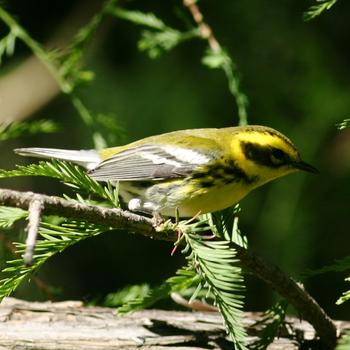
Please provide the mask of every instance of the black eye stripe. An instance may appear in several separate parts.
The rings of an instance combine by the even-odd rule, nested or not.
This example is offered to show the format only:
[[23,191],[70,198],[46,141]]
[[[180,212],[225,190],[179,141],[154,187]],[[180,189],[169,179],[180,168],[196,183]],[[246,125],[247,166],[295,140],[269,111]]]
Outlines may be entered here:
[[272,156],[279,160],[283,160],[287,156],[285,152],[277,148],[272,148],[271,155],[272,153]]
[[283,151],[277,148],[269,146],[263,146],[257,143],[247,142],[241,141],[241,147],[243,152],[247,159],[251,160],[258,164],[275,168],[287,164],[290,160],[288,155]]

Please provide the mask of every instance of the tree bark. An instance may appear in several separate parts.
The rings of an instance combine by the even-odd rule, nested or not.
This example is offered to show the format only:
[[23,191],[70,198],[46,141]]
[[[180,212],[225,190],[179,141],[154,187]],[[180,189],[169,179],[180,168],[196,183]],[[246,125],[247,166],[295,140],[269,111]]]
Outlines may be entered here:
[[[115,309],[90,306],[85,306],[79,301],[49,302],[29,302],[12,298],[5,298],[0,307],[0,350],[75,350],[152,349],[157,350],[166,349],[187,350],[198,349],[233,349],[233,344],[227,339],[220,314],[216,312],[193,312],[150,310],[139,311],[127,316],[118,316]],[[290,350],[299,349],[302,342],[309,342],[312,348],[315,332],[312,326],[306,322],[289,316],[279,333],[280,336],[269,345],[268,350]],[[258,338],[258,326],[254,325],[261,317],[261,313],[245,313],[244,324],[248,331],[249,349]],[[350,328],[350,322],[337,322],[338,329]]]

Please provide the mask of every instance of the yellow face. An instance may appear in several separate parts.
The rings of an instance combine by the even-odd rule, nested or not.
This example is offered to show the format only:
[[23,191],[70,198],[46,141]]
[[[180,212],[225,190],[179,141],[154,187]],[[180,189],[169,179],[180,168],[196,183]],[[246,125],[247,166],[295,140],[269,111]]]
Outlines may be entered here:
[[235,158],[248,176],[256,176],[257,180],[253,185],[254,188],[274,179],[299,170],[303,170],[311,172],[318,172],[315,168],[302,161],[298,152],[290,140],[281,134],[272,129],[266,128],[261,129],[247,128],[247,130],[240,132],[238,136],[232,140],[230,147]]

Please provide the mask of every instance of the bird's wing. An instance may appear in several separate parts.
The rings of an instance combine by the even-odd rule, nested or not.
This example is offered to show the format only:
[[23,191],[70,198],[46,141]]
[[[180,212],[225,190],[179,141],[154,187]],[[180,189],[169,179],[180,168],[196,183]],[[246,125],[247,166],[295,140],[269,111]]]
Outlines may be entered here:
[[96,150],[70,150],[50,148],[41,148],[33,147],[31,148],[20,148],[13,150],[18,154],[24,156],[35,157],[47,159],[54,159],[65,160],[73,162],[82,166],[88,169],[94,168],[101,162],[101,158]]
[[118,181],[116,180],[126,181],[162,180],[166,179],[184,177],[190,174],[200,167],[207,164],[215,157],[212,153],[202,150],[199,151],[177,146],[144,144],[122,151],[103,161],[95,168],[89,171],[89,176],[98,181]]

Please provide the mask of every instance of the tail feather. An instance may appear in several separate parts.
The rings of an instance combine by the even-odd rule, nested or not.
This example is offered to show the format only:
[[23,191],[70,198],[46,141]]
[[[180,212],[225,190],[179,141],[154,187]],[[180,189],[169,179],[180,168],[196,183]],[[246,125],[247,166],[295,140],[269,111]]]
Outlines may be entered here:
[[33,157],[49,159],[57,159],[71,161],[86,168],[90,170],[94,168],[101,162],[101,158],[96,150],[69,150],[50,148],[38,148],[34,147],[32,148],[21,148],[13,150],[19,155]]

